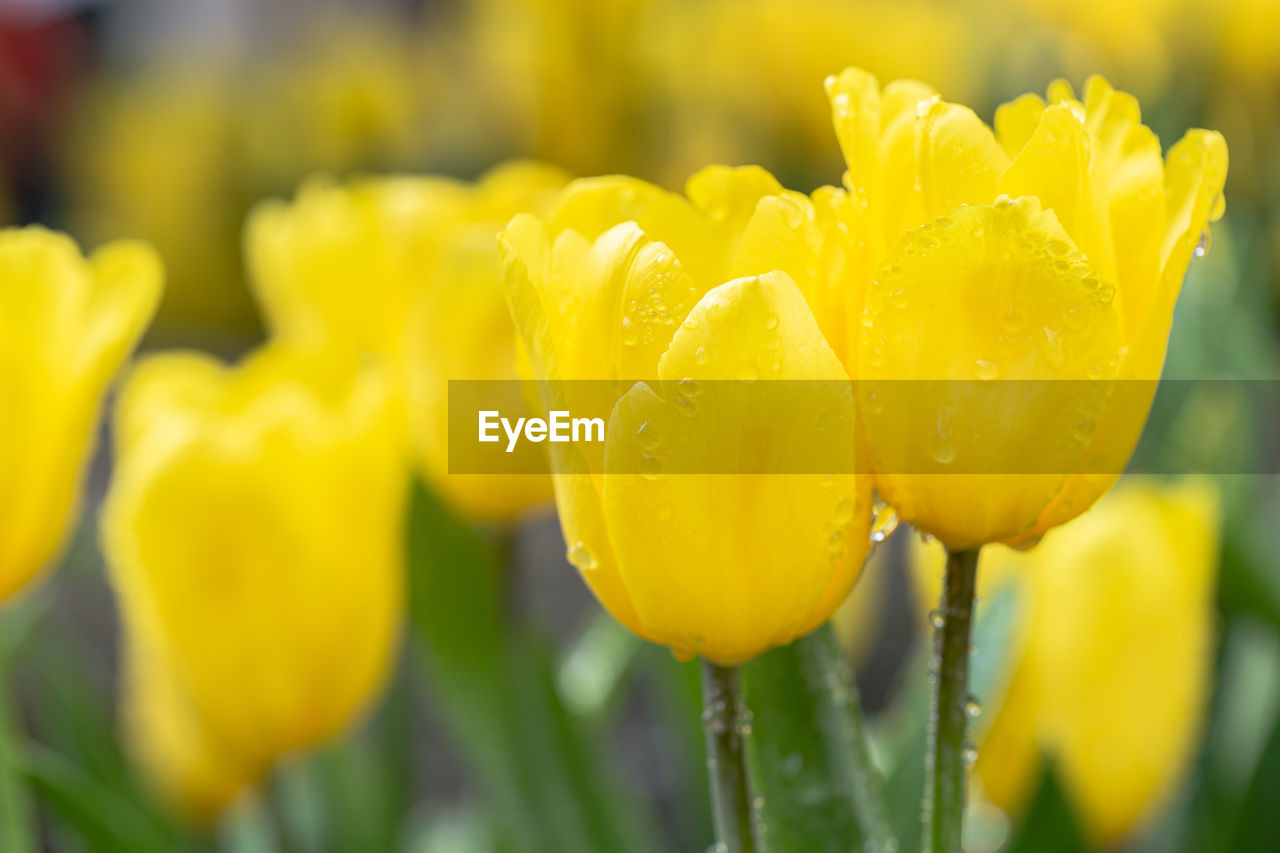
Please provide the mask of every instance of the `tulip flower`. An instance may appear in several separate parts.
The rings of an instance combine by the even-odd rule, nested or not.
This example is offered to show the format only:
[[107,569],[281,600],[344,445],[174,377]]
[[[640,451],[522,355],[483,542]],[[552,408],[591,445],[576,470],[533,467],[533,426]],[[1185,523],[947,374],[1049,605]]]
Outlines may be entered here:
[[[1190,478],[1167,484],[1139,479],[1127,480],[1083,516],[1049,533],[1038,547],[1023,553],[1000,547],[984,549],[980,559],[982,599],[989,601],[1004,584],[1015,584],[1018,618],[1003,697],[987,697],[975,741],[978,745],[976,771],[986,797],[1016,816],[1028,804],[1044,758],[1052,758],[1082,822],[1094,841],[1111,847],[1136,831],[1170,799],[1192,761],[1205,716],[1214,618],[1214,592],[1219,540],[1219,501],[1210,481]],[[935,602],[943,557],[941,546],[920,544],[912,552],[915,574],[923,587],[921,601]]]
[[567,178],[555,168],[518,162],[500,167],[472,186],[445,179],[401,177],[360,181],[344,186],[318,180],[304,184],[293,203],[267,202],[253,212],[247,228],[248,253],[254,288],[270,328],[283,339],[345,352],[351,359],[375,358],[384,364],[405,404],[404,433],[410,438],[422,476],[457,509],[474,518],[506,520],[550,495],[545,476],[448,474],[447,411],[449,379],[516,379],[516,339],[506,307],[496,246],[497,231],[517,212],[544,211]]
[[370,703],[384,681],[397,643],[403,603],[401,528],[406,489],[399,417],[386,381],[373,366],[346,369],[320,358],[274,346],[229,369],[203,355],[179,354],[150,357],[137,368],[122,392],[116,414],[118,465],[103,513],[103,546],[126,627],[126,727],[140,764],[158,788],[187,812],[207,818],[217,813],[239,789],[260,779],[279,756],[312,746],[344,729]]
[[[1080,103],[1063,81],[1050,86],[1048,102],[1029,94],[999,108],[994,133],[965,107],[941,101],[923,84],[900,81],[882,89],[871,76],[851,68],[827,81],[836,129],[848,165],[847,182],[855,205],[878,223],[874,272],[867,283],[862,324],[845,359],[857,362],[863,419],[878,491],[907,521],[956,549],[997,541],[1028,543],[1084,510],[1113,484],[1137,441],[1162,367],[1173,308],[1187,267],[1212,221],[1221,216],[1227,152],[1220,134],[1192,130],[1162,158],[1157,138],[1141,121],[1136,101],[1095,76]],[[904,391],[898,406],[872,397],[884,389],[879,380],[935,380],[948,385],[936,397]],[[1000,407],[972,388],[991,379],[1033,381]],[[1109,381],[1119,379],[1129,385],[1108,405]]]
[[1050,85],[1047,101],[1028,94],[998,109],[994,132],[964,106],[946,103],[924,84],[900,80],[881,89],[874,77],[855,68],[826,80],[836,133],[846,161],[849,204],[872,227],[850,232],[873,271],[845,306],[861,306],[859,327],[844,357],[859,380],[859,415],[877,492],[907,521],[943,542],[949,554],[939,608],[926,786],[926,850],[958,848],[966,787],[963,761],[969,637],[979,547],[995,541],[1030,547],[1047,531],[1084,511],[1114,483],[1138,441],[1162,368],[1174,305],[1188,264],[1221,213],[1228,152],[1220,134],[1192,130],[1162,158],[1158,139],[1141,122],[1137,101],[1094,76],[1081,102],[1063,80]]
[[[767,469],[766,473],[706,472],[714,462],[785,458],[792,448],[850,443],[855,416],[849,379],[805,298],[830,293],[834,273],[822,264],[821,226],[832,224],[805,196],[784,192],[764,170],[709,168],[688,181],[688,199],[629,178],[596,178],[572,183],[546,220],[518,215],[500,238],[510,303],[545,408],[574,410],[589,389],[617,388],[602,410],[609,415],[603,446],[550,445],[555,494],[569,557],[605,608],[634,633],[670,647],[680,657],[701,656],[717,839],[728,850],[751,849],[750,786],[742,761],[742,706],[734,665],[807,634],[828,620],[855,581],[867,552],[871,515],[869,479],[848,470],[824,475]],[[779,395],[771,399],[748,392],[759,380]]]
[[[546,221],[518,215],[501,237],[511,304],[535,376],[556,394],[559,380],[614,380],[622,390],[609,421],[600,460],[576,459],[577,447],[552,452],[557,502],[571,560],[606,608],[632,631],[687,656],[700,655],[721,664],[736,664],[799,637],[826,621],[854,581],[867,551],[870,507],[867,479],[847,472],[836,475],[770,474],[662,475],[664,457],[672,469],[692,470],[700,459],[750,457],[766,448],[812,439],[789,412],[735,411],[753,430],[715,420],[712,405],[691,401],[701,380],[836,380],[849,379],[805,300],[804,290],[820,289],[816,271],[800,283],[782,267],[803,275],[805,245],[794,246],[792,220],[780,210],[814,213],[806,198],[783,190],[763,170],[711,168],[690,179],[687,199],[629,178],[588,179],[570,185]],[[852,430],[852,400],[844,399],[841,425]]]
[[82,475],[94,444],[100,405],[114,374],[132,351],[154,313],[161,292],[163,272],[158,257],[148,246],[135,242],[114,242],[85,257],[69,238],[37,227],[0,231],[0,602],[15,593],[55,559],[77,511]]

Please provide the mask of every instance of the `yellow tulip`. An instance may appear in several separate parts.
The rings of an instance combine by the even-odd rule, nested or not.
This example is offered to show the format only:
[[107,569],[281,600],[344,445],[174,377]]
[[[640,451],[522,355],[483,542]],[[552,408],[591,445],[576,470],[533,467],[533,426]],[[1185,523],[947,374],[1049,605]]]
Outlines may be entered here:
[[371,367],[349,370],[275,346],[230,369],[195,353],[154,356],[140,364],[123,390],[116,413],[117,469],[103,512],[103,545],[127,630],[126,724],[133,750],[155,785],[192,814],[216,813],[239,788],[260,778],[280,755],[312,746],[344,729],[371,700],[384,680],[397,643],[403,602],[401,531],[406,482],[398,414],[384,378]]
[[271,329],[282,338],[339,350],[354,358],[375,357],[385,364],[406,404],[405,434],[409,436],[425,479],[460,511],[479,518],[505,520],[550,495],[545,476],[448,474],[447,409],[449,380],[516,379],[515,336],[504,298],[496,241],[499,230],[515,213],[545,210],[567,179],[558,169],[531,163],[514,163],[495,169],[473,186],[441,178],[402,177],[357,181],[345,186],[317,180],[304,184],[293,203],[268,202],[253,212],[246,232],[254,288]]
[[[865,307],[845,358],[860,378],[859,403],[877,489],[904,519],[958,549],[999,541],[1025,544],[1083,511],[1111,486],[1136,444],[1161,370],[1174,306],[1185,271],[1210,222],[1220,217],[1228,153],[1220,134],[1193,129],[1162,158],[1156,136],[1141,123],[1137,101],[1096,77],[1089,80],[1082,103],[1061,80],[1050,87],[1048,101],[1027,94],[997,110],[994,133],[967,108],[941,101],[923,84],[900,80],[883,88],[862,70],[850,69],[827,81],[835,127],[848,167],[846,179],[853,207],[875,222],[878,240],[859,237],[874,272],[865,281]],[[1034,381],[987,388],[978,387],[991,379]],[[895,380],[937,380],[933,383],[891,383]]]
[[130,354],[153,315],[161,293],[163,273],[159,259],[148,246],[134,242],[111,243],[86,258],[69,238],[40,227],[0,231],[0,602],[4,601],[55,559],[76,512],[82,474],[93,447],[102,399],[115,372]]
[[[1203,720],[1209,685],[1219,527],[1218,499],[1210,481],[1190,478],[1169,485],[1138,479],[1125,481],[1090,511],[1046,535],[1039,547],[1023,553],[996,546],[982,550],[979,569],[979,597],[986,599],[1004,584],[1015,584],[1019,617],[1004,697],[982,697],[994,712],[979,719],[977,771],[986,796],[1011,813],[1019,814],[1029,800],[1044,755],[1052,757],[1084,824],[1096,841],[1112,844],[1135,831],[1168,801],[1193,758]],[[912,555],[923,601],[935,606],[944,555],[937,544],[915,546]]]
[[[797,638],[826,621],[857,577],[867,549],[870,514],[869,478],[844,473],[700,473],[716,461],[769,457],[797,444],[840,442],[852,432],[853,410],[847,375],[806,303],[805,292],[826,292],[825,269],[818,266],[817,211],[804,196],[786,192],[763,170],[710,168],[690,179],[687,199],[630,178],[595,178],[571,184],[545,222],[529,215],[517,216],[501,238],[510,303],[535,377],[541,380],[614,380],[620,387],[598,459],[589,457],[596,445],[551,445],[557,503],[570,558],[604,606],[633,632],[687,654],[731,665]],[[806,384],[770,382],[769,386],[811,389],[788,400],[793,406],[760,407],[760,396],[739,393],[748,383],[701,381],[703,380],[832,380]],[[578,386],[543,381],[544,406],[579,395]],[[830,414],[814,418],[815,406]]]
[[193,329],[220,335],[254,333],[252,304],[240,282],[239,262],[233,249],[244,206],[234,191],[238,184],[232,160],[235,149],[235,91],[226,70],[202,62],[153,72],[135,81],[109,77],[96,82],[77,104],[73,129],[62,152],[70,230],[94,242],[138,235],[154,245],[165,260],[168,284],[155,322],[156,336],[189,339]]

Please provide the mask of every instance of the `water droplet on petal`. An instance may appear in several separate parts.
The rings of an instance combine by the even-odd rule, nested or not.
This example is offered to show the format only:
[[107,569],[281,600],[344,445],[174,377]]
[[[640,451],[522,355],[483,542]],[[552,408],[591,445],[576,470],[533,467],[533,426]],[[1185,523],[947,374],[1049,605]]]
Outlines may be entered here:
[[842,527],[848,525],[852,519],[854,512],[854,502],[847,498],[840,501],[836,509],[836,523]]
[[982,380],[994,380],[999,374],[999,366],[997,362],[988,360],[978,359],[975,366],[977,377]]
[[661,472],[663,465],[661,458],[653,454],[643,453],[640,460],[640,472],[648,479],[655,479]]
[[1000,324],[1003,330],[1010,333],[1018,331],[1022,326],[1024,322],[1024,317],[1018,306],[1010,304],[1002,314],[1000,318]]
[[945,619],[941,610],[936,609],[929,611],[928,619],[931,626],[936,630],[941,630],[945,624]]
[[899,518],[895,510],[885,502],[877,495],[873,501],[873,515],[869,535],[869,539],[872,544],[879,544],[887,540],[897,528],[899,523]]
[[1208,230],[1203,230],[1200,235],[1198,242],[1193,251],[1194,257],[1199,258],[1203,257],[1207,253],[1209,246],[1209,234]]
[[777,328],[780,320],[776,314],[771,314],[766,318],[764,326],[765,329],[771,331]]
[[954,430],[955,411],[947,406],[939,410],[934,432],[929,441],[931,457],[940,464],[948,464],[954,461],[956,451],[953,434]]
[[569,563],[582,572],[589,572],[594,570],[597,566],[596,558],[591,550],[583,542],[577,541],[567,551],[566,556]]

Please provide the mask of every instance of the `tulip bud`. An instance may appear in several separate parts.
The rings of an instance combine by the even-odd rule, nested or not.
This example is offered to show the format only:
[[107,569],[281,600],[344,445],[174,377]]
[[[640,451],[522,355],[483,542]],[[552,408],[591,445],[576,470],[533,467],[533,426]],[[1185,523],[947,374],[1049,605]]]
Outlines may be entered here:
[[122,392],[116,415],[118,465],[103,513],[103,545],[126,628],[128,733],[143,766],[170,798],[199,814],[215,813],[241,785],[253,783],[282,755],[312,746],[346,728],[379,691],[397,643],[403,600],[401,528],[406,488],[398,415],[382,376],[374,368],[348,369],[278,348],[268,348],[232,369],[194,353],[156,356],[141,363]]
[[53,562],[76,514],[82,474],[93,447],[101,401],[115,372],[129,355],[153,315],[161,292],[163,274],[159,259],[149,246],[134,242],[111,243],[86,258],[69,238],[37,227],[0,231],[0,603]]

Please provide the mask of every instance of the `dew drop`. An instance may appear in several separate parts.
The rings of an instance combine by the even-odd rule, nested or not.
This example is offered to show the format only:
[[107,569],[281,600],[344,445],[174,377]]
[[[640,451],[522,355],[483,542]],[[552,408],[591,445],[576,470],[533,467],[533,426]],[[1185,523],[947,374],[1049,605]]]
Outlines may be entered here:
[[695,362],[700,365],[704,365],[707,363],[708,357],[705,347],[698,347],[694,354]]
[[852,519],[854,512],[854,502],[847,498],[840,501],[836,508],[836,523],[842,527],[848,525]]
[[1077,304],[1065,308],[1062,313],[1062,319],[1064,324],[1068,329],[1077,330],[1084,328],[1087,323],[1087,310],[1085,305],[1081,304]]
[[638,340],[638,332],[634,324],[630,318],[624,316],[622,320],[622,341],[624,345],[630,347],[635,346]]
[[1205,230],[1201,232],[1198,242],[1193,251],[1194,257],[1199,258],[1204,257],[1208,250],[1209,246],[1209,232]]
[[999,366],[997,362],[988,360],[978,359],[975,364],[977,377],[982,380],[994,380],[999,374]]
[[642,450],[650,451],[656,448],[660,441],[657,428],[652,422],[644,421],[637,429],[636,433],[637,441]]
[[764,327],[767,331],[771,331],[777,328],[780,320],[776,314],[771,314],[765,319]]
[[931,626],[936,630],[942,630],[945,624],[945,619],[941,610],[936,609],[929,611],[928,619]]
[[639,466],[642,474],[648,479],[655,479],[661,472],[663,465],[661,458],[655,455],[646,453],[642,453]]
[[1018,331],[1023,325],[1024,321],[1024,317],[1018,306],[1010,304],[1002,314],[1000,318],[1000,324],[1003,330],[1010,333]]
[[977,718],[981,713],[981,705],[974,696],[970,695],[965,706],[965,712],[967,717],[971,719]]
[[940,464],[948,464],[954,461],[956,452],[953,433],[955,413],[953,409],[945,407],[939,410],[934,433],[930,438],[929,445],[930,454],[934,460]]
[[597,565],[596,559],[592,551],[583,542],[577,541],[567,551],[566,556],[569,563],[582,572],[589,572],[595,569]]
[[897,528],[899,523],[899,518],[895,510],[885,502],[877,495],[873,501],[873,513],[868,540],[873,544],[879,544],[887,540]]
[[962,757],[966,766],[971,766],[976,762],[978,755],[977,749],[970,743],[966,743],[962,751]]

